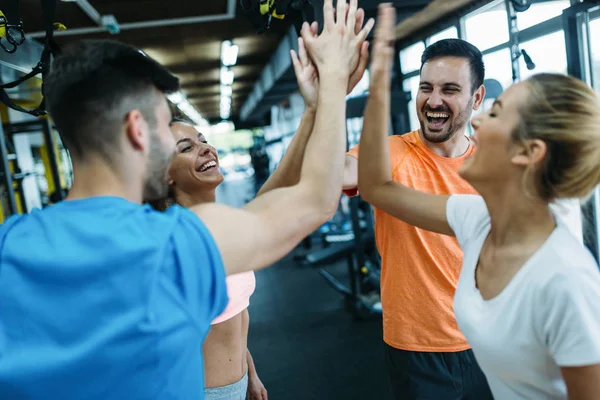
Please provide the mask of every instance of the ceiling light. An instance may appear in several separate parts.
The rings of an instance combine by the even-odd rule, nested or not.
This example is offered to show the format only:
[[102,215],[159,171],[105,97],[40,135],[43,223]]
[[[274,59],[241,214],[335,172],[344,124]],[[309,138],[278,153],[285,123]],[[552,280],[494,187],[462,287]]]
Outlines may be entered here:
[[200,113],[189,102],[184,95],[180,92],[175,92],[167,96],[169,100],[176,105],[178,109],[194,122],[195,125],[204,126],[208,125],[208,121],[202,117]]
[[221,100],[221,107],[225,106],[230,107],[231,105],[231,98],[229,97],[223,97],[222,95]]
[[167,96],[170,102],[171,101],[173,103],[177,105],[185,100],[181,92],[176,92],[171,94],[170,94]]
[[229,86],[221,85],[220,89],[222,97],[223,96],[231,97],[232,95],[232,86]]
[[229,118],[230,116],[230,111],[228,110],[221,110],[220,115],[221,119],[225,120]]
[[222,85],[231,85],[233,84],[234,76],[234,72],[226,67],[221,67],[220,74],[220,81]]
[[221,49],[221,60],[223,65],[228,66],[232,66],[236,64],[239,50],[239,46],[235,45],[232,45],[232,42],[228,40],[222,42]]

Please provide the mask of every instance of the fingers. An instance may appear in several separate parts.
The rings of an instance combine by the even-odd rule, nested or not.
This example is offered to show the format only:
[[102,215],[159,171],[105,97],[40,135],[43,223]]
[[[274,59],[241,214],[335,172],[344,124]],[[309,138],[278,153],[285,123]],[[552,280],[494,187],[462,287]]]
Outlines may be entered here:
[[363,9],[361,8],[356,11],[356,21],[354,27],[356,36],[357,35],[358,35],[363,26],[365,14]]
[[291,50],[290,52],[292,60],[294,71],[297,78],[301,76],[300,75],[302,71],[302,66],[296,53],[294,50]]
[[395,11],[395,8],[388,3],[383,3],[385,4],[380,4],[378,12],[378,25],[375,32],[375,40],[380,41],[385,44],[386,48],[389,44],[390,46],[394,39]]
[[359,62],[357,67],[350,77],[347,92],[348,94],[351,93],[354,88],[359,82],[362,78],[367,67],[368,63],[368,58],[369,54],[368,52],[369,42],[363,42],[360,49]]
[[381,4],[378,13],[378,21],[373,44],[371,71],[372,84],[376,80],[383,83],[389,79],[388,75],[390,71],[394,52],[394,28],[396,20],[395,12],[395,8],[387,4]]
[[348,11],[346,19],[346,28],[348,32],[354,32],[355,30],[355,25],[357,21],[356,17],[357,9],[357,0],[350,0],[349,10]]
[[[310,47],[314,40],[316,40],[316,35],[313,34],[313,31],[311,26],[306,22],[304,22],[300,31],[300,37],[303,41],[304,47]],[[300,47],[300,41],[299,43],[299,49]]]
[[336,7],[337,14],[336,19],[336,24],[339,26],[344,26],[345,24],[346,11],[347,7],[346,0],[337,0]]
[[365,40],[372,29],[375,23],[374,19],[370,18],[365,25],[358,34],[357,33],[356,39],[359,43]]
[[334,17],[333,0],[324,0],[323,14],[324,20],[324,28],[327,29],[332,29],[335,24]]
[[299,60],[302,66],[305,67],[309,65],[309,61],[305,45],[303,40],[300,36],[300,38],[298,38],[298,52]]
[[315,35],[315,38],[318,34],[318,22],[314,20],[310,26],[310,30],[314,37]]

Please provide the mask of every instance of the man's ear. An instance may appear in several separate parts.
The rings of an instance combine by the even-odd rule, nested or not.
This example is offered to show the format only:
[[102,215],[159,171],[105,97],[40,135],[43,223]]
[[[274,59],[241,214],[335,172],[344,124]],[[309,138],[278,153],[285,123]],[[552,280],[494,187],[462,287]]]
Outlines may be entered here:
[[481,85],[475,92],[473,95],[474,97],[473,106],[473,110],[478,110],[482,103],[485,98],[486,90],[484,85]]
[[542,161],[546,155],[547,151],[547,146],[544,141],[537,139],[531,139],[533,140],[528,140],[523,143],[519,143],[514,146],[515,150],[511,158],[511,162],[516,165],[520,166],[535,165]]
[[129,142],[135,150],[144,150],[148,145],[148,140],[147,136],[148,129],[148,125],[140,111],[134,109],[127,114],[124,122],[126,131],[126,135]]

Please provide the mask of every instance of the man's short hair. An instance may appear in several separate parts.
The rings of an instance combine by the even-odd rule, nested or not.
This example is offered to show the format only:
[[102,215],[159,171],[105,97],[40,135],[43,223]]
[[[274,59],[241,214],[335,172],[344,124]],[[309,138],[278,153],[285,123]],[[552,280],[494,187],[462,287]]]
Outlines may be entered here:
[[158,102],[157,90],[163,93],[178,91],[179,80],[165,68],[135,47],[111,40],[82,40],[64,48],[63,53],[54,60],[51,71],[45,79],[43,89],[49,113],[53,120],[66,147],[75,158],[81,159],[91,153],[98,153],[109,160],[113,159],[114,153],[118,151],[119,134],[128,113],[134,109],[138,109],[153,128],[155,124],[155,108]]
[[472,93],[484,83],[485,69],[482,54],[479,49],[470,43],[460,39],[445,39],[436,42],[426,48],[421,57],[421,70],[426,62],[442,57],[454,57],[466,59],[470,65],[471,73]]

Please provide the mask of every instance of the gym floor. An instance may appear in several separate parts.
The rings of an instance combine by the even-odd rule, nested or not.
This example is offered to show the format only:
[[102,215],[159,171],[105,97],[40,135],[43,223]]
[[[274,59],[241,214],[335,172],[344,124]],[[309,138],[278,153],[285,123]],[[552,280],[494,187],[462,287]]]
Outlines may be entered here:
[[[366,320],[357,321],[344,308],[343,296],[330,287],[324,278],[319,275],[318,269],[297,264],[290,255],[276,265],[256,273],[257,286],[249,307],[250,327],[248,347],[253,356],[259,376],[267,389],[270,400],[324,399],[329,400],[373,399],[382,400],[392,399],[385,369],[383,354],[381,316],[374,316]],[[345,284],[347,279],[345,261],[326,267],[329,272]]]

